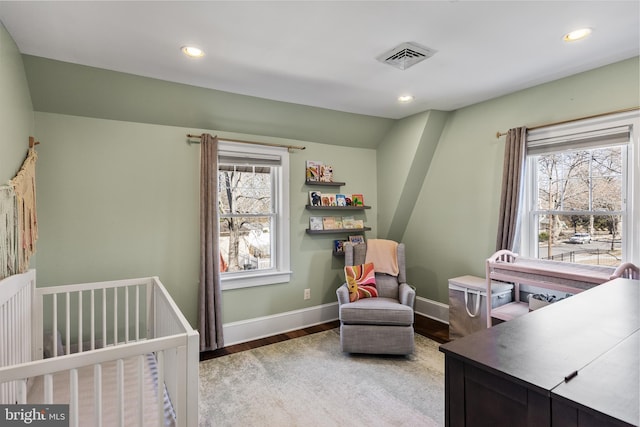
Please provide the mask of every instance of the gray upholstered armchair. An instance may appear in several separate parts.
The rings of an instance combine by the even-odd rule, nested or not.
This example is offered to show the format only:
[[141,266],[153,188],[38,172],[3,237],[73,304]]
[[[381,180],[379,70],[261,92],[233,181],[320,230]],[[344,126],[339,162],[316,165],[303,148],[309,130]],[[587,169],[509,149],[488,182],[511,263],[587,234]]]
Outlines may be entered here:
[[[397,277],[387,274],[375,273],[378,298],[364,298],[350,303],[347,283],[343,284],[337,291],[339,310],[341,345],[342,351],[352,353],[390,354],[403,355],[412,353],[414,349],[414,312],[415,290],[406,283],[405,260],[405,247],[401,242],[397,247],[397,261],[399,273]],[[345,244],[345,266],[365,264],[367,244]]]

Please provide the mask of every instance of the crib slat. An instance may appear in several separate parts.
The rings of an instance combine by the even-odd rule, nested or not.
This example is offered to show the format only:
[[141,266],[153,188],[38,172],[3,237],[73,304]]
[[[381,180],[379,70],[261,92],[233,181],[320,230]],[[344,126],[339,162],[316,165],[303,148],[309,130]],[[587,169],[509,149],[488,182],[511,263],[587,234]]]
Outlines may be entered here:
[[[14,323],[12,330],[14,337],[12,349],[12,353],[14,358],[13,363],[20,363],[22,355],[22,345],[16,345],[19,341],[15,339],[20,336],[19,324],[19,320],[18,322]],[[18,293],[15,298],[12,298],[9,302],[11,313],[12,318],[15,319],[19,316],[19,306],[20,294]]]
[[82,352],[83,350],[83,318],[82,295],[82,291],[80,291],[76,294],[78,294],[78,352]]
[[164,391],[165,373],[164,354],[164,350],[161,350],[156,353],[158,373],[157,382],[157,399],[158,421],[158,426],[160,427],[164,426]]
[[113,307],[114,319],[113,317],[114,323],[114,332],[113,330],[114,338],[114,345],[118,345],[118,295],[117,288],[113,288],[114,294],[114,300]]
[[116,406],[118,425],[120,427],[124,427],[125,416],[124,403],[124,363],[123,359],[118,359],[116,363],[117,368],[116,375],[116,394],[117,402]]
[[70,379],[70,398],[69,407],[70,427],[79,427],[79,423],[78,392],[78,374],[77,369],[72,369],[69,371]]
[[[15,330],[12,326],[9,330],[9,344],[8,349],[14,349],[13,343],[16,343],[15,336]],[[9,319],[15,319],[15,314],[13,309],[13,305],[14,299],[12,299],[7,302],[7,308]],[[8,365],[12,365],[16,363],[15,351],[9,351],[9,356]],[[13,320],[11,324],[13,325]]]
[[107,292],[106,287],[101,290],[103,291],[102,300],[102,331],[103,347],[106,347],[108,343],[107,332],[106,333],[107,323],[107,312],[106,308]]
[[[8,327],[8,323],[6,317],[6,311],[4,305],[0,305],[0,348],[8,348],[6,336],[7,334],[6,328]],[[0,402],[9,402],[9,383],[0,383]],[[0,366],[7,366],[6,352],[0,350]]]
[[52,374],[48,374],[44,375],[44,401],[43,399],[44,404],[53,404],[53,378]]
[[58,330],[57,321],[57,294],[53,294],[52,303],[52,311],[53,315],[52,324],[52,343],[53,355],[54,357],[58,356],[57,339],[57,328]]
[[[7,332],[8,324],[6,313],[6,309],[4,305],[0,305],[0,344],[1,348],[8,348]],[[0,366],[5,366],[8,364],[6,358],[6,352],[0,352]]]
[[100,364],[96,364],[94,367],[94,426],[98,427],[102,427],[102,370]]
[[136,293],[135,312],[135,336],[136,342],[140,340],[139,328],[140,312],[140,285],[136,285],[135,288]]
[[21,404],[26,404],[27,402],[27,379],[23,379],[21,380],[16,381],[18,389],[17,403]]
[[138,382],[138,426],[144,426],[144,377],[145,355],[139,355],[138,358],[137,370]]
[[124,319],[125,325],[125,343],[129,343],[129,288],[125,286],[123,289],[124,289],[125,293],[125,321]]
[[91,350],[95,350],[95,293],[93,289],[90,292],[90,323],[91,325],[90,330],[91,334],[90,341],[90,348]]
[[71,342],[70,335],[70,293],[66,291],[65,296],[66,294],[65,314],[66,318],[65,329],[66,333],[65,352],[66,355],[71,354],[70,347]]

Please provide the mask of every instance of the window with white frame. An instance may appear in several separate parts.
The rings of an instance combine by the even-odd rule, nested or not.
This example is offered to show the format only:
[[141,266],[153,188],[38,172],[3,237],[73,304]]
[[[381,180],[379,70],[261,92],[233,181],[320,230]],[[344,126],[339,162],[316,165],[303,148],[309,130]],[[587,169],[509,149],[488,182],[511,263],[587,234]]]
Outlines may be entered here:
[[289,190],[288,186],[289,168],[288,150],[282,148],[242,144],[220,141],[218,159],[219,242],[222,290],[286,282],[290,279],[289,256]]
[[521,236],[521,252],[525,256],[577,263],[616,266],[623,262],[637,260],[640,249],[638,239],[633,237],[640,231],[638,223],[638,175],[638,141],[639,117],[637,112],[609,116],[530,131],[527,138],[527,158]]

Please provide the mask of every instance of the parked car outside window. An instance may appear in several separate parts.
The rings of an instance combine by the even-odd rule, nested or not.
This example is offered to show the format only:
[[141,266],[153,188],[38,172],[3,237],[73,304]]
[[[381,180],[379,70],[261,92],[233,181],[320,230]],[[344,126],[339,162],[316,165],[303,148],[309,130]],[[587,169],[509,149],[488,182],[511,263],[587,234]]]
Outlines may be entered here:
[[588,233],[575,233],[569,240],[570,243],[578,243],[582,244],[586,243],[590,243],[591,239],[590,234]]

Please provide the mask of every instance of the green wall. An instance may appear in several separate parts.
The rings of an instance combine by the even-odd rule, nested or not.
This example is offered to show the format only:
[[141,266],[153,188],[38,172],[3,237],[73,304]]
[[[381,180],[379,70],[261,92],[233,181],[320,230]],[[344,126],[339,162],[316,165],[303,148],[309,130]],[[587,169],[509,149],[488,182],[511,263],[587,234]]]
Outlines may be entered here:
[[[448,278],[469,274],[484,277],[484,260],[494,252],[496,235],[504,148],[504,138],[496,139],[496,132],[519,126],[532,126],[616,110],[640,105],[640,63],[638,57],[458,110],[450,114],[432,159],[419,193],[402,239],[407,245],[407,275],[421,297],[446,303],[448,299]],[[402,153],[406,163],[415,153],[407,151]],[[385,199],[386,195],[380,192],[379,199]],[[640,173],[638,164],[634,173]]]
[[[198,204],[199,190],[199,145],[189,145],[185,134],[205,132],[201,129],[167,126],[36,112],[36,127],[44,142],[39,147],[38,176],[39,218],[38,267],[39,284],[52,285],[158,275],[189,321],[196,326],[199,264]],[[223,291],[223,322],[227,323],[335,302],[335,290],[342,282],[342,260],[331,255],[332,243],[339,235],[310,236],[305,233],[310,213],[306,209],[309,188],[304,185],[305,160],[316,160],[333,165],[336,180],[348,183],[340,190],[351,193],[364,193],[366,202],[375,207],[363,214],[375,234],[376,200],[375,150],[334,146],[298,140],[277,140],[286,144],[307,146],[306,150],[293,152],[290,156],[291,169],[290,182],[291,252],[292,279],[290,283]],[[247,139],[243,135],[208,130],[222,137]],[[312,299],[304,301],[303,295],[304,288],[310,288]]]
[[389,119],[349,113],[240,95],[117,72],[26,55],[24,61],[35,111],[147,123],[199,128],[302,140],[353,147],[374,147],[393,124],[393,120]]
[[0,22],[0,154],[0,184],[4,184],[15,176],[26,156],[29,136],[34,136],[34,125],[33,110],[22,58],[15,43],[2,24]]

